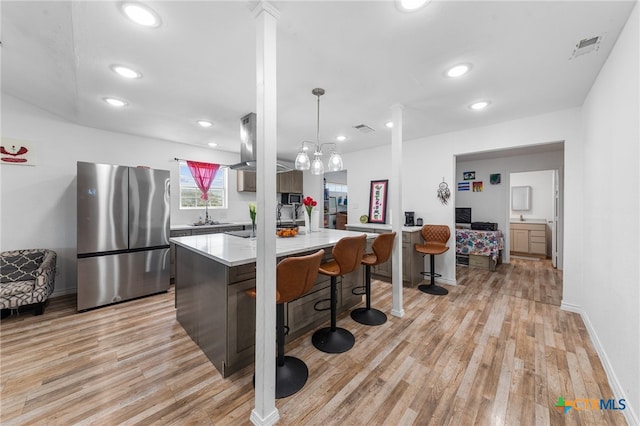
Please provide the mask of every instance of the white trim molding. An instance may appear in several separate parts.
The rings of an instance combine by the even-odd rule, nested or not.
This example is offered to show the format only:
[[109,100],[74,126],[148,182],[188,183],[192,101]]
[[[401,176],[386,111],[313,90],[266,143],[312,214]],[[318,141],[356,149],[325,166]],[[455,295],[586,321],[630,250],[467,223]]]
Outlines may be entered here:
[[[587,314],[582,307],[562,301],[560,306],[562,310],[579,314],[584,323],[590,338],[603,366],[613,393],[616,400],[623,399],[629,401],[624,392],[611,363]],[[627,408],[621,411],[629,425],[636,426],[640,424],[639,418],[632,405],[627,404]]]

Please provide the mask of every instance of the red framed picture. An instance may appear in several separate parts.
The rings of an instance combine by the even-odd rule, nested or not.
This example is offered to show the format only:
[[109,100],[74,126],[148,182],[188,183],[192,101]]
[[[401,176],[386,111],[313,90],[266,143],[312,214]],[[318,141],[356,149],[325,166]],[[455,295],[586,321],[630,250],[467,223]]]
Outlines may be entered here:
[[371,181],[370,191],[369,212],[369,223],[377,223],[386,224],[386,212],[387,194],[388,180],[377,180],[375,181]]

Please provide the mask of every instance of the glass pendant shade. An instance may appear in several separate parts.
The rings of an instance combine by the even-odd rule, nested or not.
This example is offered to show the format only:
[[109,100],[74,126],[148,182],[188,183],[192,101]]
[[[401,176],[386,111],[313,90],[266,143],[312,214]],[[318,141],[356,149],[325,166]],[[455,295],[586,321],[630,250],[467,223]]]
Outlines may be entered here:
[[[322,175],[325,171],[325,167],[322,161],[322,147],[326,145],[333,145],[333,151],[331,155],[327,166],[329,171],[339,171],[343,169],[343,164],[341,156],[336,151],[336,143],[321,144],[319,135],[320,123],[320,97],[326,92],[321,88],[316,88],[312,90],[312,94],[317,96],[317,117],[316,142],[303,141],[295,161],[295,170],[310,170],[313,175]],[[309,158],[305,150],[312,146],[315,149],[313,161],[310,162]]]
[[328,164],[328,169],[333,172],[342,170],[343,168],[343,164],[342,159],[340,155],[334,151],[331,155]]
[[304,151],[300,151],[297,155],[297,156],[295,160],[295,169],[298,170],[309,170],[310,168],[310,161],[308,156]]
[[319,157],[317,154],[311,164],[311,173],[315,175],[322,175],[324,172],[324,165],[322,161]]

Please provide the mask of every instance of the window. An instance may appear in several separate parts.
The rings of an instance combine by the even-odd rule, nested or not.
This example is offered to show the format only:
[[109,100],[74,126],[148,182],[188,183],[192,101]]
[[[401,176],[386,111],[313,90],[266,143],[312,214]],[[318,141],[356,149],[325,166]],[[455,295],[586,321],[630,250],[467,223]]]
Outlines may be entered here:
[[[186,209],[205,208],[205,200],[200,199],[201,193],[194,181],[186,162],[179,161],[180,183],[180,209]],[[215,178],[212,183],[208,192],[208,207],[216,209],[227,208],[227,176],[228,168],[222,166],[216,174]]]

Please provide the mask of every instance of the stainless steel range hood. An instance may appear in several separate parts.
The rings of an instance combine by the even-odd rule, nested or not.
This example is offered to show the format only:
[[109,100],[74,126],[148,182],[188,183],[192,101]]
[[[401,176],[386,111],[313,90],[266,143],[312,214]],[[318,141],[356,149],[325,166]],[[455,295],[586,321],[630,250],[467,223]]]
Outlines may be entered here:
[[[240,158],[242,162],[229,166],[233,170],[243,170],[256,171],[256,160],[257,136],[256,130],[257,126],[257,117],[255,113],[249,113],[241,118],[240,136],[241,140]],[[277,171],[286,171],[291,169],[281,164],[276,163]]]

